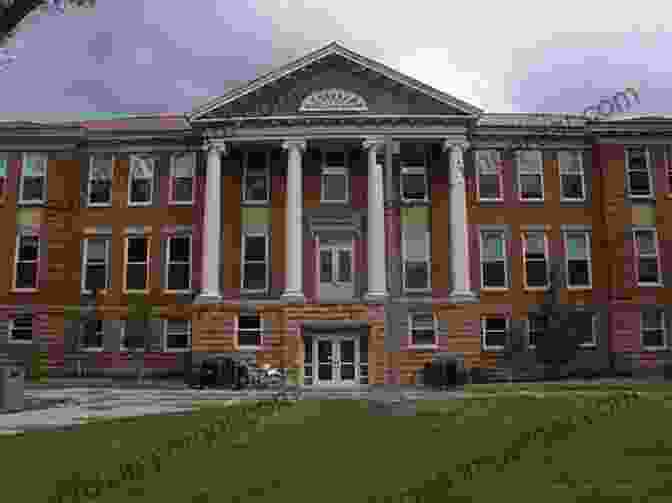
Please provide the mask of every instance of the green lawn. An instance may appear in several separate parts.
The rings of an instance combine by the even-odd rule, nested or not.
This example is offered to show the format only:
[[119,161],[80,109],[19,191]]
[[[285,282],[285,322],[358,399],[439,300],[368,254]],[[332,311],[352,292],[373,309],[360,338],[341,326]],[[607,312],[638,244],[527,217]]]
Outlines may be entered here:
[[[477,399],[418,402],[416,417],[383,417],[370,415],[366,400],[306,400],[266,418],[233,446],[238,433],[220,433],[216,445],[188,448],[164,463],[159,473],[149,473],[143,482],[125,483],[120,489],[108,489],[98,501],[179,502],[204,501],[383,501],[386,496],[397,502],[403,488],[423,492],[426,501],[445,501],[449,494],[461,501],[491,501],[494,497],[528,501],[595,501],[600,494],[633,502],[643,495],[672,497],[672,485],[665,486],[672,464],[665,461],[672,443],[660,444],[668,435],[666,426],[672,418],[671,402],[643,397],[608,417],[600,417],[592,424],[579,424],[574,432],[550,445],[539,439],[520,451],[520,459],[509,461],[500,473],[494,465],[486,465],[470,480],[462,480],[455,468],[476,458],[495,459],[517,442],[522,433],[549,424],[556,418],[595,413],[595,398],[561,394],[542,397],[485,395]],[[56,481],[79,469],[84,475],[112,468],[197,426],[231,412],[227,409],[209,407],[186,417],[155,417],[84,426],[73,432],[32,433],[18,438],[0,438],[0,450],[12,463],[3,463],[3,494],[13,495],[13,501],[45,501],[54,490]],[[451,490],[446,477],[457,481]]]

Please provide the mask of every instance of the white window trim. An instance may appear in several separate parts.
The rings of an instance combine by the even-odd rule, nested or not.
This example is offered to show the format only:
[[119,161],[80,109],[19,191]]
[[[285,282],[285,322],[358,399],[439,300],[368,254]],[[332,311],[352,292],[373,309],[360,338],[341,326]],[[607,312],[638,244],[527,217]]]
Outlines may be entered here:
[[[632,150],[631,148],[626,148],[626,184],[628,197],[636,199],[652,199],[655,195],[655,190],[653,186],[653,181],[651,165],[650,151],[648,147],[643,147],[645,157],[647,177],[648,177],[649,193],[647,194],[632,194],[630,184],[630,175],[631,171],[630,166],[630,154]],[[636,171],[643,171],[641,170],[633,170]]]
[[[270,159],[271,151],[264,151],[265,164],[263,169],[265,178],[266,188],[266,196],[264,200],[251,200],[247,199],[247,175],[249,167],[249,151],[244,151],[244,164],[242,184],[242,201],[247,205],[261,205],[268,204],[270,200],[270,194],[271,190],[270,183]],[[255,166],[254,170],[262,170]]]
[[[24,152],[22,158],[22,163],[19,175],[19,197],[18,204],[24,205],[25,204],[45,204],[47,197],[47,188],[48,166],[48,158],[46,154],[35,152]],[[24,169],[27,164],[27,159],[32,156],[43,158],[45,169],[43,179],[43,196],[41,199],[31,200],[27,200],[23,199],[24,179]]]
[[586,193],[585,172],[583,160],[583,151],[564,151],[571,153],[578,153],[577,157],[579,162],[582,192],[582,198],[570,198],[564,197],[563,187],[563,176],[577,174],[570,171],[568,167],[563,165],[561,155],[559,162],[560,190],[560,200],[563,202],[582,202],[586,201]]
[[425,315],[428,313],[408,313],[408,326],[409,348],[414,349],[437,349],[439,346],[439,339],[438,320],[435,314],[432,313],[434,336],[434,342],[431,344],[423,344],[415,345],[413,339],[413,327],[414,329],[413,320],[415,315]]
[[15,318],[10,318],[9,323],[8,342],[11,344],[34,344],[34,332],[35,328],[34,317],[33,317],[31,326],[32,330],[31,339],[29,340],[15,339],[12,337],[13,327],[14,329]]
[[[264,344],[264,320],[261,314],[256,314],[259,318],[260,323],[259,336],[260,345],[240,345],[240,331],[239,327],[240,315],[235,316],[234,320],[235,340],[236,344],[240,350],[258,350],[262,348]],[[244,333],[245,331],[252,332],[252,330],[243,329]]]
[[[667,329],[666,324],[665,311],[661,309],[656,310],[660,311],[662,315],[661,317],[663,337],[663,346],[644,346],[644,335],[645,331],[644,322],[644,314],[640,312],[640,342],[641,346],[644,351],[660,351],[667,350],[668,346],[667,339]],[[660,327],[659,327],[654,330],[660,330]]]
[[87,207],[112,207],[112,188],[114,177],[114,169],[116,157],[113,155],[110,161],[111,162],[110,181],[111,186],[110,193],[110,200],[105,203],[91,203],[91,191],[93,178],[92,177],[94,162],[96,157],[95,153],[89,156],[89,166],[87,184],[87,197],[86,201]]
[[87,270],[88,260],[88,246],[90,240],[101,240],[105,242],[105,287],[102,291],[106,291],[110,289],[110,248],[111,238],[107,236],[89,236],[84,239],[83,254],[81,281],[81,292],[85,294],[91,294],[92,292],[86,289]]
[[[154,184],[156,168],[156,158],[150,155],[140,154],[132,154],[129,158],[128,196],[128,207],[147,207],[153,205],[154,189]],[[132,192],[131,188],[134,179],[133,175],[134,173],[133,159],[151,160],[152,174],[150,179],[150,189],[149,191],[150,197],[148,202],[132,202],[131,199]]]
[[[191,235],[185,234],[177,234],[169,236],[168,237],[165,242],[166,249],[165,252],[165,256],[164,279],[165,277],[164,293],[174,294],[179,293],[192,293],[193,277],[192,271],[193,265],[193,240]],[[173,290],[168,288],[169,278],[169,267],[171,263],[170,250],[170,243],[172,239],[183,239],[185,238],[189,239],[189,260],[188,264],[189,278],[189,283],[187,289],[181,290]]]
[[[654,227],[635,227],[632,233],[635,250],[637,285],[640,287],[663,287],[662,276],[659,244],[657,234],[657,229]],[[637,238],[637,232],[652,232],[654,241],[655,251],[655,256],[657,264],[658,280],[655,282],[639,282],[640,262],[640,253]],[[654,256],[648,255],[644,255],[644,258],[651,258]]]
[[[319,245],[318,254],[325,250],[331,250],[332,266],[332,279],[331,284],[340,285],[352,285],[354,282],[354,246],[352,242],[349,244],[337,244]],[[351,280],[347,282],[342,282],[337,279],[339,275],[340,269],[337,253],[342,250],[346,250],[350,252],[350,258],[351,262],[350,273]],[[320,284],[327,283],[321,281],[321,257],[318,257],[320,267],[318,268],[319,274],[318,283]]]
[[[194,203],[194,196],[196,181],[196,167],[197,161],[195,152],[186,151],[186,152],[173,153],[170,158],[170,169],[169,192],[169,204],[176,206],[192,206]],[[191,166],[192,172],[191,181],[192,179],[191,192],[191,199],[188,201],[176,201],[174,192],[173,191],[173,180],[179,178],[185,178],[183,177],[174,177],[176,161],[178,157],[189,156],[193,161]]]
[[[547,235],[546,231],[523,231],[521,238],[522,243],[523,267],[524,289],[530,291],[546,291],[550,288],[549,261],[549,251]],[[542,287],[529,286],[527,274],[527,264],[528,260],[526,256],[527,246],[527,235],[537,233],[543,234],[544,256],[544,261],[546,265],[546,285]],[[533,262],[540,262],[536,258]]]
[[[263,233],[255,232],[251,233],[243,232],[241,235],[241,280],[240,287],[242,292],[249,293],[267,293],[269,286],[269,237],[268,233]],[[265,288],[261,289],[248,289],[244,288],[245,276],[245,241],[247,237],[263,237],[265,238],[265,255],[264,262],[266,266],[265,269]],[[253,263],[259,263],[258,261]]]
[[[341,167],[331,166],[323,166],[321,172],[321,177],[320,181],[321,185],[321,195],[320,199],[321,203],[348,203],[350,200],[350,183],[348,170],[345,166]],[[345,199],[325,199],[325,175],[342,175],[345,179]]]
[[[480,265],[481,287],[482,290],[491,291],[502,291],[509,290],[509,285],[508,256],[506,233],[505,231],[481,231],[479,236],[480,242]],[[496,260],[496,262],[503,261],[504,265],[504,286],[498,286],[494,287],[490,286],[485,286],[485,276],[483,267],[486,262],[484,260],[484,234],[490,234],[493,233],[499,233],[503,241],[503,247],[504,255],[503,259]]]
[[[151,279],[150,274],[150,267],[151,237],[146,235],[138,235],[134,234],[124,236],[124,262],[123,293],[141,293],[145,294],[150,292]],[[128,259],[129,243],[129,239],[138,239],[142,238],[146,239],[146,248],[147,252],[146,257],[147,262],[146,265],[146,288],[139,290],[131,290],[127,289],[128,264],[129,265]]]
[[187,352],[191,350],[192,334],[192,325],[191,320],[187,320],[187,331],[188,335],[186,347],[182,348],[168,348],[168,330],[169,320],[165,319],[163,322],[162,339],[162,352],[173,353],[182,353]]
[[521,175],[521,151],[516,151],[517,174],[518,192],[518,200],[522,202],[543,202],[545,194],[544,181],[544,175],[543,156],[541,150],[531,150],[538,154],[539,160],[538,168],[533,172],[526,172],[522,174],[531,174],[540,176],[541,194],[541,198],[524,198],[522,194]]
[[[503,202],[503,174],[501,164],[501,154],[500,150],[490,149],[476,151],[477,163],[477,174],[476,178],[477,182],[477,197],[479,201],[488,202]],[[484,171],[481,167],[481,155],[489,155],[490,152],[494,153],[496,167],[495,172],[498,182],[498,192],[500,196],[496,198],[486,198],[481,196],[480,187],[480,179],[481,175]],[[485,172],[488,174],[492,174],[489,167]]]
[[481,347],[483,351],[503,351],[505,348],[505,346],[486,346],[486,320],[493,318],[505,318],[505,330],[509,331],[510,320],[508,316],[487,315],[482,317],[481,318]]
[[596,313],[591,314],[591,342],[580,343],[578,347],[585,348],[592,348],[597,347],[598,323],[598,317]]
[[102,327],[101,334],[102,335],[101,342],[101,346],[96,347],[88,346],[81,346],[81,350],[88,352],[102,352],[104,349],[104,339],[105,327],[104,320],[98,320],[96,321],[101,321],[101,329]]
[[402,226],[401,233],[402,263],[402,288],[404,292],[426,292],[431,290],[432,286],[431,278],[432,274],[431,251],[431,234],[429,230],[425,230],[425,238],[426,250],[425,261],[427,265],[428,272],[427,277],[428,275],[427,287],[423,288],[406,288],[406,268],[407,256],[406,234],[403,224]]
[[[13,274],[12,292],[35,292],[39,291],[40,278],[41,240],[37,233],[24,231],[17,233],[15,244],[14,269]],[[37,249],[36,270],[36,283],[35,287],[29,288],[18,288],[17,286],[19,258],[20,242],[21,237],[37,237],[38,241]]]
[[[592,245],[591,236],[589,231],[581,231],[577,230],[575,231],[570,230],[566,231],[563,231],[564,249],[564,254],[567,290],[583,290],[592,289]],[[568,264],[569,264],[568,241],[568,234],[584,234],[586,241],[588,271],[588,277],[589,285],[570,285],[569,282],[570,276]]]
[[[400,173],[400,189],[402,202],[407,203],[416,203],[429,202],[429,189],[426,157],[422,166],[413,165],[409,166],[402,163]],[[425,194],[423,199],[410,199],[405,197],[404,182],[404,174],[412,174],[410,175],[422,174],[424,178]]]

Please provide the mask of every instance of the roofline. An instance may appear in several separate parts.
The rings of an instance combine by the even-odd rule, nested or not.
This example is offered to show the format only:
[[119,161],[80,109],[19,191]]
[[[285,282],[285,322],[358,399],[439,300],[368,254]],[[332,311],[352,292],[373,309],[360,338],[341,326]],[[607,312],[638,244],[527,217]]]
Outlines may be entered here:
[[230,91],[196,108],[188,116],[188,121],[193,121],[215,109],[258,89],[269,83],[279,79],[323,58],[329,55],[337,54],[374,71],[378,72],[400,83],[424,93],[444,103],[457,108],[469,115],[479,115],[483,113],[481,109],[447,94],[387,66],[348,49],[336,42],[332,42],[327,45],[266,73],[249,82]]

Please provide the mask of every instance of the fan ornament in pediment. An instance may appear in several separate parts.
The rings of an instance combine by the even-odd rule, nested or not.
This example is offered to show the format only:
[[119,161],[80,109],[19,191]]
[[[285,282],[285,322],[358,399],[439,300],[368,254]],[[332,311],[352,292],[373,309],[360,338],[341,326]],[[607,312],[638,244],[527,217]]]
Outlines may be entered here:
[[365,101],[360,95],[353,92],[342,89],[333,88],[329,89],[325,89],[314,92],[307,96],[302,102],[299,111],[364,111],[369,110]]

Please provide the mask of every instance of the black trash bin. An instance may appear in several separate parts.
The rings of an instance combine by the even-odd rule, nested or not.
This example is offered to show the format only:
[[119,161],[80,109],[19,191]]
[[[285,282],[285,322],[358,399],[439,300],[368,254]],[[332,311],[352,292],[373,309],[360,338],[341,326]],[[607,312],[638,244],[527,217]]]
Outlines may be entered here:
[[423,381],[424,385],[434,388],[440,389],[453,388],[460,384],[462,384],[458,370],[458,365],[456,360],[451,358],[442,358],[425,363],[423,371]]
[[228,389],[240,389],[246,387],[249,380],[249,375],[247,367],[237,362],[232,358],[228,357],[217,357],[205,359],[201,364],[198,374],[197,385],[202,388],[211,387],[222,387]]

